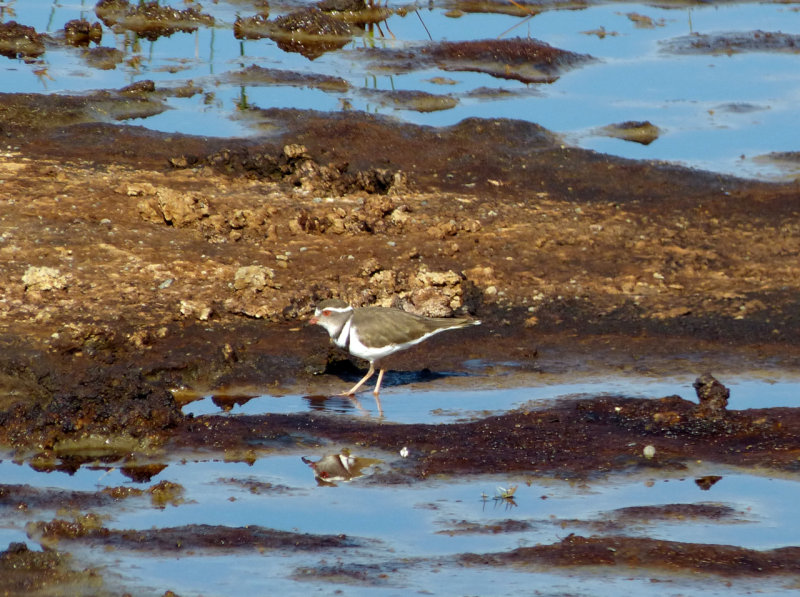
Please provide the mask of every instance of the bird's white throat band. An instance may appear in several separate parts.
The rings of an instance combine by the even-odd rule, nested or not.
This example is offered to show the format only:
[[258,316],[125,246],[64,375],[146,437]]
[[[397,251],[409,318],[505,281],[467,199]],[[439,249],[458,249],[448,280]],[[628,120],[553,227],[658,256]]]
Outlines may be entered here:
[[[352,320],[352,318],[348,318],[343,327],[339,335],[335,340],[335,342],[338,346],[342,348],[349,349],[350,343],[350,335]],[[343,310],[339,312],[345,312]]]

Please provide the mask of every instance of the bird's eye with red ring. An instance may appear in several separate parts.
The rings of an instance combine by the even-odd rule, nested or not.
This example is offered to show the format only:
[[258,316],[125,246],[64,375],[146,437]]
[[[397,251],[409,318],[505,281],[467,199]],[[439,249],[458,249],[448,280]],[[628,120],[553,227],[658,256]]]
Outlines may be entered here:
[[323,310],[322,313],[323,316],[329,316],[331,315],[331,311],[326,309],[327,310]]

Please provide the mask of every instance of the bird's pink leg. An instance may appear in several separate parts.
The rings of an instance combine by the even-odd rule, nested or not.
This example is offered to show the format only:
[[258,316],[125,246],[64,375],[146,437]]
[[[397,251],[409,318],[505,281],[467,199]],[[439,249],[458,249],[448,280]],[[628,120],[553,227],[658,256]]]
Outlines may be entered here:
[[373,392],[375,399],[379,415],[383,417],[383,412],[381,404],[379,397],[379,393],[380,387],[384,373],[385,373],[385,369],[381,368],[380,370],[375,388]]
[[373,391],[373,395],[374,394],[376,398],[378,397],[380,388],[385,371],[385,369],[381,368],[379,372],[379,373],[376,385]]
[[343,393],[342,395],[347,396],[353,396],[358,390],[375,372],[374,366],[371,362],[369,369],[366,375],[352,388],[348,391]]

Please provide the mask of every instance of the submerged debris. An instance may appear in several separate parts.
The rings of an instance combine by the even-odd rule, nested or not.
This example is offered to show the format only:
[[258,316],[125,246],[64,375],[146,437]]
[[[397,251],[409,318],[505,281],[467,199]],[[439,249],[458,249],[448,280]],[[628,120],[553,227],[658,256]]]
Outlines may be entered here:
[[[117,121],[132,118],[142,118],[161,113],[167,109],[166,105],[156,97],[112,91],[99,91],[90,94],[78,95],[0,94],[0,110],[5,118],[5,125],[11,127],[23,127],[37,130],[54,128],[83,123]],[[84,51],[89,55],[109,49],[103,48],[92,48]],[[122,56],[118,50],[110,49],[112,54]]]
[[557,80],[564,71],[592,60],[591,56],[554,48],[548,44],[531,38],[514,38],[432,43],[415,50],[369,50],[369,56],[374,57],[381,63],[396,69],[419,70],[435,65],[444,70],[482,72],[498,78],[513,79],[528,83],[551,83]]
[[144,38],[153,41],[163,36],[170,36],[177,32],[194,32],[201,26],[210,26],[214,24],[214,18],[193,7],[179,10],[166,6],[161,6],[158,1],[142,2],[134,6],[127,0],[100,0],[95,7],[95,14],[108,26],[129,30]]
[[87,46],[91,43],[100,44],[102,40],[102,27],[100,23],[96,22],[92,24],[85,19],[74,19],[69,21],[64,25],[65,39],[67,43],[74,46],[83,47]]
[[664,43],[664,50],[678,54],[730,54],[748,52],[779,52],[796,53],[800,52],[800,35],[780,32],[766,32],[758,30],[747,32],[728,32],[705,34],[696,33],[671,39]]
[[[508,519],[490,522],[463,520],[455,520],[445,529],[436,532],[440,534],[451,535],[517,533],[539,529],[543,525],[552,525],[561,528],[587,528],[599,533],[629,531],[633,526],[644,527],[656,525],[662,522],[674,522],[697,521],[704,523],[732,523],[743,522],[746,518],[746,513],[725,505],[713,503],[676,503],[663,505],[631,506],[604,512],[591,518],[568,519],[551,516],[546,520],[530,520]],[[506,499],[501,496],[502,487],[497,489],[498,493],[492,498],[497,503]],[[489,496],[484,493],[481,497],[483,502],[488,502]],[[542,499],[548,497],[543,494]]]
[[355,32],[351,26],[359,27],[382,22],[395,12],[391,9],[381,6],[368,5],[364,0],[322,0],[314,5],[299,9],[270,21],[268,10],[262,10],[259,14],[248,17],[237,17],[234,26],[234,34],[237,39],[251,39],[270,38],[277,42],[279,48],[288,52],[298,52],[312,60],[328,51],[339,49],[348,41]]
[[367,7],[365,0],[322,0],[316,3],[316,7],[320,10],[326,12],[335,12],[339,13],[344,12],[357,12],[365,10]]
[[167,468],[167,465],[162,463],[149,463],[141,464],[134,462],[126,462],[119,469],[121,474],[128,478],[133,482],[138,483],[146,483]]
[[248,39],[260,39],[268,36],[271,26],[271,22],[268,13],[259,14],[249,17],[245,17],[237,16],[233,26],[234,37],[239,40]]
[[786,151],[784,152],[771,152],[767,154],[763,154],[755,157],[753,161],[763,164],[771,164],[784,172],[787,177],[797,179],[800,174],[800,152]]
[[292,576],[295,580],[307,582],[309,581],[316,582],[330,586],[344,585],[369,587],[373,592],[376,587],[391,585],[390,574],[398,572],[398,565],[394,562],[388,565],[382,564],[367,564],[355,562],[342,562],[334,564],[327,564],[321,563],[311,566],[300,566],[293,570]]
[[78,564],[79,571],[73,567],[73,559],[71,555],[52,550],[30,550],[25,543],[11,542],[5,551],[0,552],[0,593],[7,595],[58,595],[69,594],[78,595],[103,594],[103,578],[95,571]]
[[229,84],[253,86],[282,85],[296,87],[306,87],[319,89],[325,91],[341,93],[349,90],[351,86],[345,79],[328,75],[303,73],[295,71],[266,68],[255,65],[252,65],[244,69],[227,73],[219,79]]
[[691,543],[625,536],[597,537],[585,537],[571,534],[558,543],[519,548],[512,551],[488,554],[464,554],[458,559],[466,565],[549,567],[547,566],[598,566],[631,567],[662,570],[717,574],[727,576],[739,576],[781,574],[796,574],[800,572],[800,547],[788,547],[761,551],[730,545]]
[[458,105],[458,100],[452,96],[435,94],[420,91],[406,90],[392,90],[362,89],[361,94],[385,106],[392,106],[398,109],[412,110],[423,113],[452,109]]
[[312,60],[322,55],[326,52],[339,49],[349,42],[353,33],[351,28],[347,23],[316,8],[312,7],[298,10],[278,18],[274,22],[275,28],[268,37],[277,42],[278,47],[287,52],[296,52]]
[[35,487],[30,485],[4,484],[0,486],[0,508],[7,508],[20,511],[29,511],[37,509],[72,509],[77,510],[112,505],[141,491],[130,487],[111,487],[105,488],[100,492]]
[[36,58],[45,52],[44,38],[32,27],[20,24],[15,21],[11,21],[4,23],[0,23],[0,55],[15,59],[18,58],[31,59]]
[[327,13],[315,7],[308,7],[297,10],[271,21],[263,14],[245,18],[239,17],[234,24],[234,34],[237,39],[252,39],[269,38],[276,42],[279,48],[287,52],[295,52],[313,60],[327,52],[340,49],[349,42],[353,34],[351,26],[342,19]]
[[395,11],[383,5],[371,2],[368,3],[363,0],[321,0],[314,5],[321,11],[328,13],[345,22],[359,26],[370,25],[384,21],[392,15]]
[[722,479],[722,477],[717,475],[708,475],[695,479],[695,483],[701,490],[706,491],[710,490],[714,485]]
[[84,50],[83,56],[89,66],[103,70],[111,70],[115,69],[117,65],[123,62],[125,55],[120,49],[100,46],[91,48]]
[[627,121],[620,123],[612,124],[599,129],[600,134],[633,142],[639,143],[643,145],[649,145],[659,137],[661,133],[660,129],[648,121]]
[[151,497],[151,501],[154,506],[163,510],[167,505],[177,506],[184,502],[184,497],[185,489],[179,484],[164,480],[149,489],[148,492]]
[[631,22],[633,22],[635,27],[641,29],[652,29],[656,27],[661,27],[665,26],[665,19],[654,20],[652,17],[646,15],[634,12],[629,12],[625,14]]
[[335,548],[357,547],[362,543],[344,535],[320,535],[282,531],[254,525],[242,527],[196,524],[182,526],[141,530],[109,529],[90,517],[80,517],[74,522],[61,519],[28,523],[27,530],[29,535],[49,544],[54,544],[60,541],[75,541],[94,546],[102,546],[156,553],[219,549],[227,551],[233,549],[281,549],[293,551],[316,551]]
[[653,524],[659,521],[677,520],[681,521],[686,519],[713,521],[727,520],[732,521],[744,514],[730,506],[713,503],[678,503],[650,506],[631,506],[619,508],[608,513],[614,520],[627,525],[634,523],[644,523]]

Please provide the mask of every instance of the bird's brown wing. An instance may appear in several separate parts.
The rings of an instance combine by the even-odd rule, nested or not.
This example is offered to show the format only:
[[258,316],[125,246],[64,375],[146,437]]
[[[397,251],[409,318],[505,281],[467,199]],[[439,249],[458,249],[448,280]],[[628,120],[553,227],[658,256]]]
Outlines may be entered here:
[[398,345],[405,344],[411,339],[423,336],[441,330],[460,328],[475,323],[469,319],[457,318],[430,318],[417,315],[396,309],[391,309],[376,307],[361,309],[356,312],[353,323],[358,327],[363,322],[369,322],[369,343],[374,346],[383,345]]

